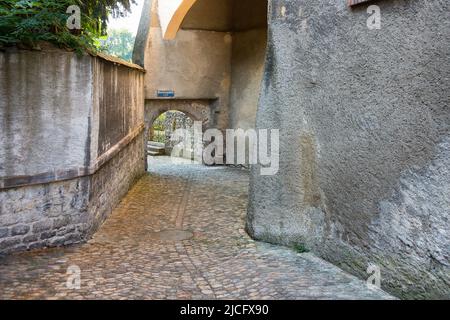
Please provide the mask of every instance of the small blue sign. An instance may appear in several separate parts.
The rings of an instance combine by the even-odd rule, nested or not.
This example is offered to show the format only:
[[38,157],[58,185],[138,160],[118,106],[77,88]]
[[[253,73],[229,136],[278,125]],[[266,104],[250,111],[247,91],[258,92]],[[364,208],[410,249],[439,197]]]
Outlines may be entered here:
[[164,98],[171,98],[175,97],[175,93],[174,90],[157,90],[157,97]]

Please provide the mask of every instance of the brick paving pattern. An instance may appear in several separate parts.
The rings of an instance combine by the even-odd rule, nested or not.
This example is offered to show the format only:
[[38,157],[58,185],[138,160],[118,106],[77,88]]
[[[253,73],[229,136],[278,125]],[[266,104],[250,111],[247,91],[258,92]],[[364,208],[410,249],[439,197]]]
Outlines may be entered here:
[[[380,290],[368,289],[364,282],[309,253],[298,253],[291,249],[253,241],[244,231],[248,186],[248,173],[242,169],[184,164],[172,165],[165,156],[149,160],[150,172],[136,184],[91,240],[86,243],[62,248],[53,248],[13,254],[0,258],[0,299],[388,299],[393,298]],[[67,267],[77,265],[81,271],[81,289],[67,289]]]

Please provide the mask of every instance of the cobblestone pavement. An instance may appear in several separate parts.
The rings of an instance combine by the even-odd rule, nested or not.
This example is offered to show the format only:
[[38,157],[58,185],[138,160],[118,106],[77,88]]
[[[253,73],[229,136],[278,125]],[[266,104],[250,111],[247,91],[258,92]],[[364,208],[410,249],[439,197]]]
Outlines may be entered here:
[[[215,167],[209,168],[199,165],[174,165],[167,162],[167,158],[150,159],[151,172],[141,179],[118,206],[93,238],[88,243],[62,248],[53,248],[15,254],[0,258],[0,299],[217,299],[379,299],[392,297],[381,291],[367,288],[365,283],[309,253],[300,254],[288,248],[252,241],[243,230],[247,199],[248,177],[247,171],[234,168]],[[68,266],[77,265],[81,271],[81,289],[67,289]],[[174,231],[159,233],[168,230],[187,230],[185,234]],[[191,234],[191,239],[180,240]]]

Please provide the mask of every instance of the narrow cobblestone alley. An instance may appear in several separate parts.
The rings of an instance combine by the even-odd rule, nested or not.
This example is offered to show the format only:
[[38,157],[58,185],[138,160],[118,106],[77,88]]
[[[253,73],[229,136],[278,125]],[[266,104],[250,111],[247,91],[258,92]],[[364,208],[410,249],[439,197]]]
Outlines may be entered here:
[[[300,254],[291,249],[252,241],[244,231],[244,220],[247,202],[248,174],[245,170],[221,167],[208,167],[189,164],[173,165],[167,158],[161,157],[150,160],[151,171],[138,182],[88,243],[62,248],[54,248],[14,254],[0,258],[0,299],[80,299],[84,298],[97,299],[373,299],[392,298],[384,292],[367,288],[364,282],[346,273],[309,253]],[[74,265],[81,269],[81,289],[67,289],[67,268]]]

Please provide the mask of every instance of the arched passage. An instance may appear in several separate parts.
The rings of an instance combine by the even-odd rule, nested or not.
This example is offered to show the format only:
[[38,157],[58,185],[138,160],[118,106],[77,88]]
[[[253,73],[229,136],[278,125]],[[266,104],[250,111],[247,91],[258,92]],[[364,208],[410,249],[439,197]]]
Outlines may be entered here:
[[158,6],[158,13],[163,33],[163,38],[166,40],[170,40],[175,38],[178,31],[179,30],[184,19],[187,14],[197,0],[176,0],[174,1],[169,1],[167,4]]
[[214,105],[214,101],[206,100],[166,100],[156,99],[154,100],[147,100],[145,106],[145,124],[147,135],[147,151],[157,151],[156,145],[162,148],[164,143],[164,152],[166,155],[170,155],[173,145],[165,141],[152,141],[152,134],[151,136],[152,127],[157,119],[162,115],[168,112],[179,112],[184,114],[193,122],[200,122],[202,125],[202,130],[206,130],[206,129],[214,126],[213,109],[210,107]]
[[[265,59],[267,40],[267,0],[199,0],[188,2],[155,0],[152,7],[150,29],[145,53],[146,85],[146,110],[147,124],[152,121],[164,110],[172,109],[190,113],[196,118],[209,123],[203,128],[216,128],[220,130],[241,128],[245,130],[255,127],[257,108]],[[167,30],[171,30],[174,39],[167,41]],[[160,96],[169,91],[170,97]],[[199,110],[204,114],[198,115]]]
[[145,104],[145,119],[146,129],[148,130],[153,122],[162,114],[171,110],[182,112],[188,116],[194,121],[198,121],[202,122],[202,127],[205,129],[214,125],[213,116],[213,111],[210,105],[213,105],[213,101],[207,100],[190,100],[184,99],[176,100],[166,99],[168,100],[157,99],[153,100],[147,100]]

